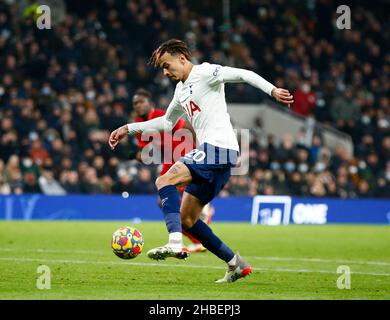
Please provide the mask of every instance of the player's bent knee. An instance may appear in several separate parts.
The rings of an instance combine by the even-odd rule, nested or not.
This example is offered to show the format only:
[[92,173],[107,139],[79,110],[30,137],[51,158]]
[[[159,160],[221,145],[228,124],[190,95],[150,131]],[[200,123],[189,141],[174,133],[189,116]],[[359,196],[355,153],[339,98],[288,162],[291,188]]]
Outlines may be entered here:
[[184,230],[188,229],[192,228],[192,227],[195,223],[195,222],[192,218],[188,217],[184,218],[182,218],[182,226]]
[[167,180],[164,176],[165,175],[158,177],[155,182],[155,184],[158,190],[159,190],[165,186],[168,185],[168,181]]
[[171,179],[168,175],[164,174],[156,179],[155,184],[158,190],[159,190],[166,186],[171,185],[176,185],[175,181]]

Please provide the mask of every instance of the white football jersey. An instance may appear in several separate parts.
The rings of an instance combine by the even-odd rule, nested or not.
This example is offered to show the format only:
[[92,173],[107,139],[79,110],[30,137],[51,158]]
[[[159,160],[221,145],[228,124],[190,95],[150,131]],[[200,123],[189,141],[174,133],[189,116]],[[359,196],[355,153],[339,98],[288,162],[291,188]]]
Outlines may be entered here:
[[215,146],[239,151],[239,147],[237,139],[230,120],[230,116],[227,111],[227,106],[225,98],[224,84],[222,76],[223,66],[206,63],[199,65],[194,65],[188,77],[184,83],[180,81],[176,86],[174,97],[167,111],[166,117],[170,118],[170,114],[176,113],[179,109],[184,112],[189,122],[193,127],[197,137],[199,144],[208,143]]
[[225,96],[224,83],[240,83],[245,82],[271,95],[275,86],[257,74],[248,70],[206,63],[199,65],[194,65],[186,81],[177,83],[174,96],[167,109],[165,116],[153,119],[145,122],[133,123],[127,125],[129,134],[142,133],[150,129],[159,131],[170,130],[174,127],[178,120],[185,115],[193,127],[197,137],[199,144],[207,143],[214,146],[239,151],[239,145],[228,114]]

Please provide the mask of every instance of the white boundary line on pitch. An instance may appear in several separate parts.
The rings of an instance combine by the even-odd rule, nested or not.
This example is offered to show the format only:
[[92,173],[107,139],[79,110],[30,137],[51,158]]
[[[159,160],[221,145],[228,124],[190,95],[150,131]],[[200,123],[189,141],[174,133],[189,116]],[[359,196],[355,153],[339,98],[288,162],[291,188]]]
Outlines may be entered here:
[[333,259],[311,258],[306,258],[284,257],[272,257],[250,256],[246,257],[249,258],[247,259],[252,258],[257,260],[286,261],[293,261],[314,262],[335,263],[347,263],[356,264],[373,265],[386,266],[390,266],[390,262],[375,261],[355,260]]
[[[170,264],[162,262],[163,263],[153,263],[131,262],[98,261],[80,260],[48,259],[26,258],[0,258],[0,261],[31,262],[54,263],[84,264],[94,264],[117,265],[128,265],[152,267],[158,266],[159,267],[171,267],[188,268],[192,268],[221,269],[226,270],[226,267],[218,266],[203,265],[183,264]],[[274,268],[263,268],[253,267],[253,271],[287,272],[302,273],[324,273],[333,274],[337,272],[328,270],[298,269]],[[377,276],[381,276],[390,277],[390,273],[364,272],[351,272],[351,274],[368,275]]]
[[[390,266],[390,262],[378,261],[355,260],[339,259],[329,259],[315,258],[283,257],[260,256],[246,256],[246,258],[251,259],[261,260],[278,261],[297,261],[310,262],[333,263],[346,263],[367,265]],[[45,249],[35,249],[17,250],[10,248],[0,248],[0,251],[7,252],[23,251],[24,252],[49,253],[63,253],[86,254],[91,255],[91,251],[85,250],[67,250]],[[94,251],[94,254],[100,255],[104,255],[106,253],[102,251]],[[197,256],[204,258],[206,256],[201,255]]]

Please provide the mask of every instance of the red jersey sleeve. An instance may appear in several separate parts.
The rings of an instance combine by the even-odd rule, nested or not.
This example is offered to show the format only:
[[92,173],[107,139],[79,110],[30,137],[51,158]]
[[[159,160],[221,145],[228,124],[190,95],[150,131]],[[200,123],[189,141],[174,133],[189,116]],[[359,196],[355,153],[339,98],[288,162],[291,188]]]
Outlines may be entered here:
[[[182,141],[172,141],[172,158],[169,162],[164,160],[164,164],[172,164],[178,159],[173,159],[174,155],[173,151],[175,150],[177,146],[181,145],[180,155],[182,156],[194,148],[194,144],[192,141],[192,134],[191,137],[191,142],[183,148]],[[172,131],[172,133],[166,132],[161,132],[161,150],[163,155],[164,144],[165,146],[164,139],[168,139],[172,140],[174,136],[172,136],[175,132],[184,128],[186,124],[185,119],[179,119]],[[165,115],[165,111],[161,109],[153,109],[148,116],[147,120],[151,120]],[[142,148],[149,144],[152,140],[151,136],[149,141],[141,141],[141,134],[136,135],[138,142],[138,148]],[[137,117],[134,121],[139,122],[145,121],[146,120],[140,117]],[[172,163],[172,159],[174,160]]]

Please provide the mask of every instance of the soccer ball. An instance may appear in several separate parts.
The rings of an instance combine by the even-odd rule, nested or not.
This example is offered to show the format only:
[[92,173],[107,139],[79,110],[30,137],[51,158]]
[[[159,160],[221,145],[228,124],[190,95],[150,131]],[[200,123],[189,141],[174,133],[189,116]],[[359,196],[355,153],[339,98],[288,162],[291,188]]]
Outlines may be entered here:
[[143,248],[144,243],[142,235],[136,228],[130,227],[122,227],[117,230],[113,235],[112,239],[111,244],[114,254],[123,259],[130,259],[134,258],[140,254]]

